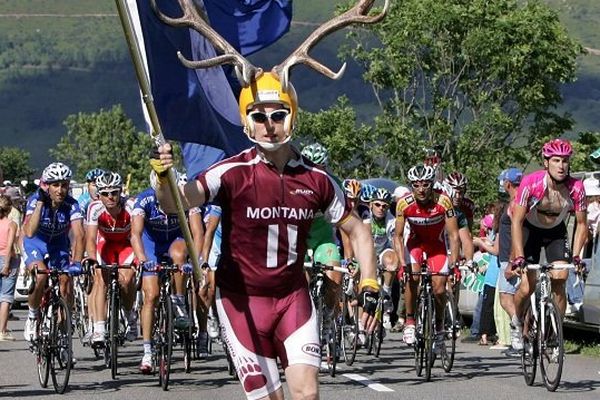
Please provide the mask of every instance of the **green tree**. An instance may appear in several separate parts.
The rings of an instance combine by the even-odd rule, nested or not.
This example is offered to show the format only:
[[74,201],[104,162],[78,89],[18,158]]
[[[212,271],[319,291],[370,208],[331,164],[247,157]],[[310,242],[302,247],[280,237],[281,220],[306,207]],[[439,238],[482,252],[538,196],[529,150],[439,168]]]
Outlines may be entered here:
[[32,167],[29,165],[30,157],[30,153],[19,148],[7,147],[0,147],[0,174],[3,180],[9,180],[14,183],[18,183],[22,180],[30,180],[34,171]]
[[136,132],[133,122],[126,116],[121,106],[117,105],[108,110],[103,110],[93,113],[80,113],[68,116],[64,123],[67,131],[55,148],[50,150],[50,154],[59,161],[63,161],[75,170],[75,177],[79,182],[83,180],[87,171],[93,168],[101,168],[118,172],[125,178],[131,173],[130,192],[135,193],[147,187],[150,168],[148,161],[149,154],[153,142],[148,134]]
[[[423,159],[423,147],[441,146],[445,171],[458,170],[466,173],[470,182],[470,190],[481,205],[496,198],[495,176],[503,168],[511,164],[524,164],[534,154],[538,154],[542,142],[548,135],[556,137],[571,127],[570,117],[555,113],[553,108],[562,101],[559,84],[574,80],[577,56],[582,53],[582,47],[568,36],[556,13],[538,1],[522,2],[514,0],[406,0],[394,3],[387,17],[380,23],[368,27],[371,32],[356,30],[350,34],[357,45],[345,50],[363,64],[366,70],[364,77],[372,85],[380,104],[381,112],[376,119],[368,148],[376,148],[381,157],[382,174],[402,179],[409,167]],[[373,47],[373,33],[378,43]]]
[[600,147],[600,132],[580,132],[577,141],[573,141],[574,150],[574,154],[571,160],[571,171],[577,172],[588,171],[595,171],[599,167],[590,160],[590,154]]

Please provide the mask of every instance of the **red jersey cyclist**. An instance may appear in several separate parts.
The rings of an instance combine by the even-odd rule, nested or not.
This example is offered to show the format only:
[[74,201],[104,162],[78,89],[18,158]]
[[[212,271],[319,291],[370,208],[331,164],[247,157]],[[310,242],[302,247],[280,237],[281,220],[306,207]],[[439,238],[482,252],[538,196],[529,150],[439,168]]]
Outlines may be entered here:
[[[444,314],[446,302],[446,291],[447,275],[450,271],[450,267],[456,263],[459,252],[459,243],[457,219],[450,199],[440,191],[433,189],[435,170],[430,166],[418,165],[411,168],[408,172],[408,178],[411,183],[412,192],[398,200],[396,210],[395,247],[403,267],[410,264],[412,272],[419,272],[425,253],[430,272],[436,274],[432,278],[436,315],[436,339],[434,349],[438,354],[444,346]],[[410,345],[415,343],[415,313],[419,276],[411,276],[405,289],[406,324],[404,330],[404,342]],[[406,255],[405,250],[404,229],[407,222],[410,226],[410,235],[406,243]],[[446,232],[450,243],[450,252],[449,256],[446,241]]]
[[[131,228],[131,207],[126,198],[122,197],[122,178],[118,173],[106,171],[95,179],[95,184],[100,198],[91,202],[88,208],[86,228],[86,249],[91,265],[98,264],[109,264],[130,265],[134,260],[134,253],[130,242]],[[92,344],[104,342],[106,317],[107,317],[106,294],[108,279],[108,274],[100,270],[92,271],[95,277],[90,299],[90,306],[94,309],[92,314],[95,318],[91,339]],[[131,342],[137,338],[137,326],[136,313],[132,311],[136,293],[134,278],[136,272],[132,269],[123,269],[118,271],[122,297],[122,303],[128,322],[126,338]]]
[[[511,222],[513,266],[521,267],[528,263],[539,263],[541,247],[545,248],[547,262],[556,264],[565,263],[572,259],[574,264],[581,264],[580,256],[570,256],[580,254],[587,239],[587,205],[584,187],[582,182],[570,176],[570,159],[574,151],[569,141],[555,138],[544,145],[542,151],[544,169],[525,176],[522,180],[516,195]],[[526,302],[534,291],[537,280],[536,272],[532,271],[522,275],[520,287],[514,297],[516,313],[521,322]],[[551,275],[554,298],[562,315],[564,315],[566,304],[565,284],[568,274],[568,270],[554,270]],[[576,228],[574,236],[573,253],[570,252],[567,231],[565,221],[571,212],[575,212]]]

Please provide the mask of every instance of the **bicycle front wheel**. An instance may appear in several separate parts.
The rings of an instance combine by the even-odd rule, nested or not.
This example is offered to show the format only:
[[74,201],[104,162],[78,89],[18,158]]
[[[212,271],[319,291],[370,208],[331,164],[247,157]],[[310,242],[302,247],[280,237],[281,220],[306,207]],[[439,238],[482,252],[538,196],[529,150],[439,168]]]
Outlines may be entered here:
[[71,319],[71,312],[64,299],[60,299],[53,307],[50,334],[51,357],[50,364],[50,370],[55,391],[61,395],[67,390],[72,364],[73,355],[72,346]]
[[196,328],[196,323],[194,303],[194,293],[193,288],[189,283],[186,287],[185,305],[187,312],[188,317],[189,315],[190,322],[186,331],[182,333],[183,337],[184,363],[184,369],[185,373],[191,373],[191,363],[193,351],[192,347],[192,343],[194,339]]
[[158,318],[159,339],[158,348],[159,378],[159,382],[163,390],[167,391],[169,383],[171,361],[173,340],[173,312],[171,299],[168,294],[165,298],[160,301],[160,310]]
[[526,384],[529,386],[533,385],[535,378],[537,366],[538,340],[537,341],[538,329],[535,317],[530,305],[525,313],[524,326],[524,331],[526,332],[523,336],[523,349],[521,355],[521,362],[524,379]]
[[352,298],[344,293],[342,297],[342,321],[340,329],[341,331],[341,343],[343,356],[346,364],[350,366],[354,363],[357,351],[359,338],[359,329],[358,308],[357,304],[353,306],[349,304],[352,300]]
[[445,325],[445,348],[441,356],[441,362],[446,373],[450,372],[453,366],[455,354],[457,331],[457,309],[453,293],[448,291],[446,305],[444,327]]
[[111,375],[112,379],[116,379],[117,373],[117,363],[118,355],[119,335],[120,311],[118,292],[119,288],[111,291],[110,306],[109,333],[109,346]]
[[327,356],[327,364],[329,375],[335,378],[336,370],[338,354],[338,335],[339,325],[336,317],[334,315],[331,322],[330,320],[330,330],[326,348]]
[[38,376],[39,381],[42,388],[47,388],[50,370],[51,352],[49,344],[48,330],[43,329],[51,326],[50,320],[51,316],[47,312],[47,310],[42,310],[41,317],[38,321],[37,332],[37,339],[35,351]]
[[385,333],[385,329],[383,325],[383,299],[381,296],[378,302],[378,306],[376,314],[378,317],[378,325],[376,329],[373,333],[373,337],[374,341],[373,346],[374,356],[378,358],[380,354],[382,344]]
[[426,308],[423,299],[419,297],[417,304],[417,309],[415,331],[415,338],[414,349],[415,363],[416,375],[421,378],[422,372],[425,360],[425,350],[424,329],[426,317]]
[[433,347],[435,335],[434,328],[434,314],[433,309],[432,294],[425,297],[425,317],[423,327],[424,351],[425,377],[426,381],[431,381],[431,372],[434,361]]
[[[564,347],[562,325],[562,319],[553,298],[546,304],[544,315],[540,315],[539,334],[539,345],[538,343],[539,353],[540,371],[547,390],[554,392],[560,383],[564,361]],[[543,324],[540,318],[544,319]]]

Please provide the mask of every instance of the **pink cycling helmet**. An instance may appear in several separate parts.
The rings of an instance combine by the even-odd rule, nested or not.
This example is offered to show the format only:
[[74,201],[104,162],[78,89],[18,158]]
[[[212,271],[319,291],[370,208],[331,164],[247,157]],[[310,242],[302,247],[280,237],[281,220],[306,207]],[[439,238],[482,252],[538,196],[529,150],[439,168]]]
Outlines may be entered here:
[[544,144],[542,150],[542,154],[544,158],[549,158],[554,156],[565,157],[571,157],[573,153],[573,149],[571,144],[568,140],[562,139],[554,139]]

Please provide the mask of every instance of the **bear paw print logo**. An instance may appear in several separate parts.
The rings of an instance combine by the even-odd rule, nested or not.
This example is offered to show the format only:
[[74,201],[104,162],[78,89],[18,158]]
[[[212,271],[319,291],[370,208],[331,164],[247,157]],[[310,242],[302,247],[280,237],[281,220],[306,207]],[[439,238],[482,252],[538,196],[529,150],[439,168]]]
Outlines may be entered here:
[[248,393],[266,386],[267,382],[266,376],[262,372],[262,370],[258,363],[253,360],[244,357],[240,360],[239,364],[238,373],[240,380],[243,384],[244,390]]

